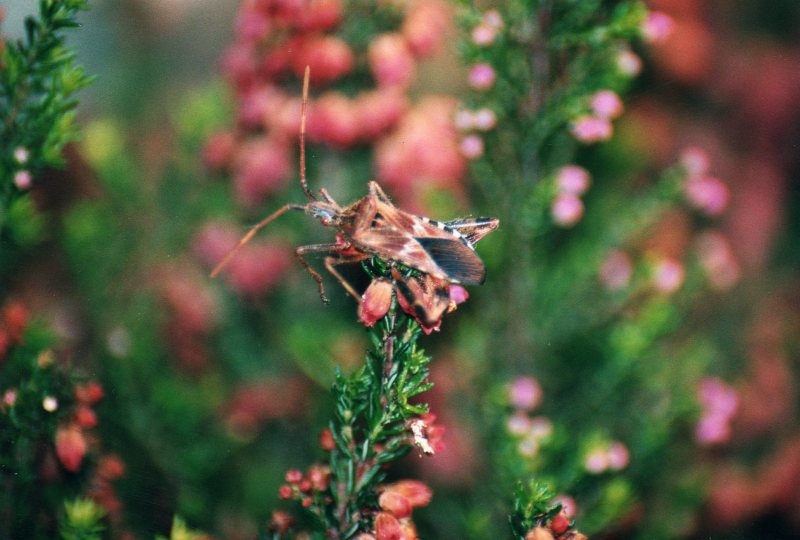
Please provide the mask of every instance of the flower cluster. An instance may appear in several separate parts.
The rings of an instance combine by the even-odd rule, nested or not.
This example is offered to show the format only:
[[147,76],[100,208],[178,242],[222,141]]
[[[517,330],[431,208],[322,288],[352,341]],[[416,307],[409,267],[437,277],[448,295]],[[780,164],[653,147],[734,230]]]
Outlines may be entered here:
[[506,427],[509,433],[517,439],[517,450],[520,455],[530,459],[537,454],[542,444],[548,440],[553,433],[553,424],[547,417],[541,416],[531,417],[530,413],[538,407],[541,402],[543,394],[541,386],[537,380],[531,377],[523,376],[514,380],[508,387],[508,400],[514,410],[507,420]]
[[725,443],[730,439],[731,431],[730,423],[738,408],[739,400],[735,390],[718,378],[710,377],[700,381],[697,390],[698,399],[703,409],[702,415],[695,429],[695,438],[702,445],[715,445]]
[[619,117],[623,111],[622,101],[614,91],[607,89],[602,89],[589,96],[588,103],[589,112],[574,119],[571,124],[570,129],[571,133],[578,141],[588,144],[609,140],[613,134],[613,127],[611,121]]
[[314,503],[318,504],[323,501],[327,503],[332,502],[328,492],[330,481],[331,472],[329,467],[325,465],[314,464],[304,473],[298,469],[292,469],[288,471],[285,476],[286,483],[280,486],[278,494],[281,499],[300,501],[301,505],[306,508],[311,507]]
[[551,214],[554,222],[561,227],[570,227],[576,224],[583,217],[584,207],[581,197],[588,190],[591,180],[587,170],[577,165],[564,165],[555,172],[556,195],[551,205]]
[[[65,469],[70,472],[77,472],[81,467],[84,458],[88,450],[88,444],[86,436],[86,431],[93,428],[97,425],[97,419],[92,407],[98,403],[105,396],[102,388],[97,382],[91,382],[84,385],[75,386],[74,393],[77,405],[71,420],[62,424],[57,428],[55,436],[55,449],[57,457]],[[50,408],[47,404],[43,404],[46,410]]]
[[611,441],[593,445],[585,454],[583,460],[583,466],[590,474],[600,474],[607,471],[619,471],[626,468],[630,459],[630,455],[628,450],[624,443],[617,441]]
[[379,493],[378,502],[380,510],[375,516],[374,529],[371,533],[364,533],[356,538],[363,540],[386,540],[390,539],[403,540],[414,540],[418,538],[415,526],[411,518],[411,514],[414,508],[426,506],[431,502],[432,492],[428,486],[420,481],[410,480],[402,480],[394,483],[383,485],[378,488]]
[[539,525],[531,529],[525,536],[525,540],[587,540],[586,536],[571,528],[570,521],[565,512],[561,512],[556,515],[545,525]]
[[684,150],[680,161],[688,175],[687,179],[684,185],[684,195],[689,204],[707,216],[716,217],[723,213],[727,207],[730,199],[730,191],[727,185],[721,180],[708,174],[710,160],[707,154],[701,148],[691,147]]

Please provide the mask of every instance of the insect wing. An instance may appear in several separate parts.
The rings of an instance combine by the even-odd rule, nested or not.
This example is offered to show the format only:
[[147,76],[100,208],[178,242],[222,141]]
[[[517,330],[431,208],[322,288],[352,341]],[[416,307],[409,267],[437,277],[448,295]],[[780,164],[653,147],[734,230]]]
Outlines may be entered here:
[[430,274],[441,279],[448,279],[448,276],[443,269],[438,266],[436,262],[416,239],[408,233],[391,227],[379,227],[366,230],[354,237],[353,241],[358,249],[376,255],[385,261],[394,261],[424,273]]
[[470,245],[474,245],[485,236],[499,227],[499,221],[497,218],[463,218],[444,222],[444,224],[447,228],[460,234]]
[[437,238],[423,237],[414,239],[425,251],[428,255],[445,274],[450,281],[470,285],[478,285],[483,283],[485,279],[485,267],[483,262],[475,252],[458,238]]
[[438,280],[427,274],[417,277],[402,277],[395,270],[393,274],[398,294],[398,299],[403,310],[415,317],[422,325],[427,334],[432,330],[438,329],[441,319],[450,307],[449,286],[446,281]]

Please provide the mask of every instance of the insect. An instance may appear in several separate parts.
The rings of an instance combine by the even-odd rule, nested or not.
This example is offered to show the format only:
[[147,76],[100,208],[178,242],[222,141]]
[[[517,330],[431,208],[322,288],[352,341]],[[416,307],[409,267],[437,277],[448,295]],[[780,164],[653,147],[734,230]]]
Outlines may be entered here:
[[[305,171],[305,127],[307,110],[309,71],[307,66],[304,79],[300,134],[300,181],[302,190],[309,200],[306,204],[286,204],[252,227],[248,232],[214,269],[210,275],[214,278],[231,259],[258,231],[289,210],[301,211],[316,218],[324,225],[337,229],[336,242],[298,247],[295,251],[296,257],[318,284],[320,297],[327,303],[322,277],[306,260],[308,254],[326,254],[324,266],[356,300],[360,301],[361,297],[336,269],[337,265],[359,262],[374,256],[392,265],[402,265],[431,278],[415,278],[421,283],[450,283],[470,285],[482,284],[485,278],[485,268],[473,245],[499,225],[497,218],[465,218],[442,222],[404,212],[396,207],[376,182],[369,182],[367,195],[345,207],[340,206],[323,187],[317,196],[308,189]],[[424,295],[433,294],[435,298],[441,296],[442,284],[423,289]],[[427,290],[440,291],[427,294]],[[406,286],[414,281],[404,281]]]

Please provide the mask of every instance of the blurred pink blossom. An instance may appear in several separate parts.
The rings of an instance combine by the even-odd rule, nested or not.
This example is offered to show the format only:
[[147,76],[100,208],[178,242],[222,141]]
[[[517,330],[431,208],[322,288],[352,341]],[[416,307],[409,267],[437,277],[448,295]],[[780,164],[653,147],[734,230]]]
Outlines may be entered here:
[[31,173],[27,170],[20,170],[15,173],[14,178],[14,183],[17,188],[21,190],[26,190],[30,189],[33,183],[33,178]]
[[656,11],[651,11],[646,17],[643,23],[642,28],[643,37],[649,42],[655,44],[663,43],[669,36],[672,32],[674,25],[673,19],[668,15],[662,12]]
[[575,500],[571,496],[564,494],[560,494],[552,499],[551,504],[562,504],[562,510],[567,517],[571,519],[576,515],[577,511],[577,504]]
[[710,159],[707,152],[702,148],[695,146],[691,146],[684,149],[680,156],[680,163],[688,173],[688,175],[693,177],[707,174],[710,166]]
[[616,60],[617,67],[622,74],[632,77],[639,75],[642,69],[642,62],[638,55],[637,55],[629,49],[624,49],[618,53]]
[[681,263],[673,259],[667,259],[666,258],[658,261],[655,265],[653,271],[653,282],[656,289],[661,292],[668,294],[677,291],[683,284],[685,276],[685,272]]
[[573,121],[570,127],[570,131],[575,138],[581,142],[589,144],[609,140],[613,134],[613,128],[611,122],[606,118],[601,118],[593,116],[582,116]]
[[710,283],[716,290],[727,290],[738,282],[741,275],[741,269],[738,261],[734,255],[727,239],[722,233],[715,231],[707,231],[698,236],[696,243],[697,250],[701,265],[708,277]]
[[727,185],[717,178],[709,176],[690,177],[686,182],[684,189],[685,195],[690,204],[699,210],[710,216],[718,216],[727,208],[730,197],[730,191]]
[[241,146],[234,162],[234,185],[237,198],[244,206],[256,206],[268,195],[284,187],[294,166],[291,149],[286,140],[280,140],[274,137],[260,137],[249,141]]
[[441,0],[416,0],[409,3],[406,9],[407,14],[402,26],[401,31],[403,36],[414,55],[419,58],[423,58],[436,54],[441,48],[445,38],[447,27],[451,19],[451,9],[449,5]]
[[631,458],[627,447],[622,443],[617,441],[612,443],[607,450],[608,465],[611,470],[621,470],[627,467]]
[[529,433],[532,424],[530,418],[527,413],[521,410],[517,410],[510,416],[506,422],[506,429],[513,435],[521,436]]
[[628,254],[624,251],[615,249],[609,252],[603,262],[600,269],[600,280],[609,290],[618,290],[626,287],[629,283],[633,273],[633,265]]
[[323,142],[329,145],[342,148],[347,147],[355,143],[358,137],[358,130],[359,112],[353,102],[344,95],[338,92],[326,92],[310,106],[307,124],[308,138],[316,142]]
[[697,442],[703,445],[712,445],[725,443],[730,439],[731,433],[730,424],[727,418],[720,415],[712,414],[707,414],[702,416],[695,429],[695,438]]
[[619,117],[623,112],[624,108],[623,103],[617,93],[611,90],[605,89],[597,92],[592,95],[590,99],[590,106],[592,110],[597,117],[611,120]]
[[587,170],[582,167],[575,165],[566,165],[556,170],[556,179],[557,187],[560,192],[581,196],[586,192],[590,184],[590,176]]
[[517,449],[520,454],[525,457],[531,457],[535,456],[538,452],[540,448],[540,442],[536,439],[532,437],[526,437],[517,444]]
[[529,431],[530,436],[538,440],[546,439],[552,435],[554,428],[551,420],[544,416],[537,416],[531,419]]
[[482,22],[473,28],[471,35],[472,42],[479,46],[484,47],[493,44],[496,38],[497,29],[493,26],[485,22]]
[[352,71],[355,61],[354,55],[348,44],[339,37],[325,35],[312,35],[295,41],[293,46],[297,48],[291,58],[291,67],[293,72],[298,78],[302,78],[306,67],[310,67],[310,83],[316,85],[327,84],[336,80]]
[[551,206],[551,214],[555,223],[560,226],[565,227],[570,227],[579,222],[583,215],[584,211],[584,205],[580,198],[573,194],[569,193],[560,193],[555,198]]
[[397,86],[404,88],[410,85],[415,77],[416,65],[412,52],[403,36],[397,33],[386,33],[378,36],[370,42],[368,52],[368,59],[371,72],[378,86]]
[[697,393],[698,399],[706,411],[710,411],[721,415],[727,418],[731,418],[735,414],[738,407],[738,397],[734,388],[727,384],[717,377],[706,377],[699,382]]
[[588,453],[584,458],[583,464],[585,469],[590,473],[595,474],[599,474],[607,470],[609,466],[608,454],[605,448],[595,448]]
[[509,385],[508,394],[509,403],[514,407],[521,410],[529,411],[535,409],[541,402],[543,396],[543,392],[540,384],[535,378],[526,376],[519,376]]
[[471,134],[461,139],[459,144],[459,148],[463,156],[470,160],[478,158],[482,156],[484,152],[484,141],[479,135]]
[[490,64],[484,63],[479,63],[472,66],[469,71],[468,78],[469,85],[475,90],[484,91],[489,89],[494,85],[496,78],[496,74],[494,69]]
[[497,120],[496,116],[493,110],[485,107],[474,111],[472,119],[474,128],[480,131],[488,131],[492,129],[496,126]]

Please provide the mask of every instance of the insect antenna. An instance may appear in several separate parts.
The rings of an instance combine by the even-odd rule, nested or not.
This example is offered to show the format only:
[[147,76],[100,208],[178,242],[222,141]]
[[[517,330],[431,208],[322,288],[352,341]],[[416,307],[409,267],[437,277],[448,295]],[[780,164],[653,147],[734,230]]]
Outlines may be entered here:
[[288,210],[297,210],[304,211],[306,206],[294,204],[287,204],[282,207],[252,227],[213,269],[210,275],[211,278],[215,278],[241,248],[252,239],[253,236],[261,229]]
[[309,190],[306,177],[305,139],[307,111],[308,105],[309,82],[310,78],[310,66],[307,65],[304,73],[301,114],[299,139],[300,145],[300,180],[302,189],[308,199],[315,201],[319,199]]

